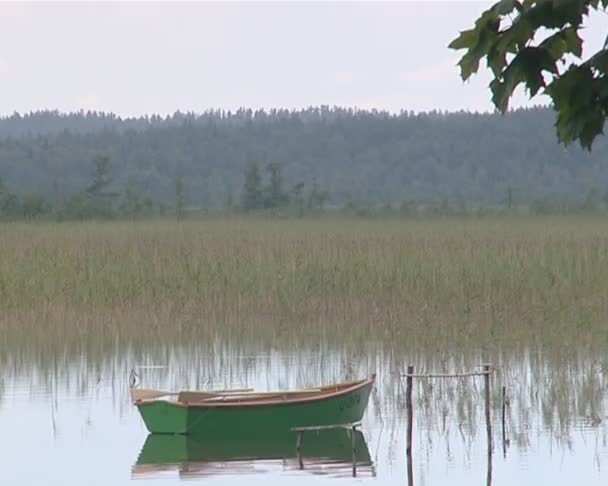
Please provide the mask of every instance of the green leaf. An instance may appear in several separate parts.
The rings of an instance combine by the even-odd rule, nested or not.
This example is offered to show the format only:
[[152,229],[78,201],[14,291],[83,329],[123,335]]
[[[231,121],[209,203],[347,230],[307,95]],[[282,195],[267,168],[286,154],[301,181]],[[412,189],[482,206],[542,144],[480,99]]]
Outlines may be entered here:
[[565,53],[570,53],[578,57],[582,56],[582,40],[578,35],[577,29],[570,27],[551,35],[538,46],[547,50],[554,60],[557,60],[563,57]]
[[602,50],[597,53],[588,60],[585,64],[589,65],[593,67],[603,75],[608,75],[608,50]]
[[578,30],[574,27],[570,27],[563,31],[564,35],[564,39],[567,45],[567,52],[569,52],[580,58],[582,55],[582,48],[583,42],[578,34]]
[[465,82],[472,74],[477,72],[479,65],[479,58],[477,58],[469,52],[461,58],[458,64],[461,69],[461,77]]
[[518,85],[526,79],[523,71],[521,68],[521,58],[516,57],[510,64],[504,72],[502,76],[502,82],[500,79],[496,79],[490,83],[490,88],[493,94],[492,100],[497,109],[504,113],[508,108],[508,103],[513,92]]
[[577,66],[572,66],[563,74],[554,80],[547,87],[546,92],[549,94],[553,101],[555,109],[559,112],[564,112],[568,110],[571,105],[571,100],[574,92],[580,89],[590,89],[590,81],[593,76],[586,77],[584,72]]
[[529,47],[520,51],[504,71],[501,76],[490,83],[490,88],[493,94],[492,100],[496,107],[503,113],[507,110],[509,100],[518,84],[525,83],[531,97],[536,95],[540,89],[546,85],[543,76],[543,71],[548,71],[557,75],[557,70],[554,60],[546,49],[538,47]]
[[504,68],[506,64],[506,53],[495,48],[494,48],[487,54],[487,62],[488,66],[492,71],[495,77],[499,77]]
[[[458,63],[461,69],[461,76],[463,80],[467,80],[472,74],[477,72],[480,60],[484,57],[488,55],[496,41],[498,33],[498,23],[495,16],[491,15],[485,15],[486,20],[485,23],[477,21],[474,35],[468,33],[467,42],[475,35],[477,38],[476,42],[472,45]],[[457,45],[461,44],[465,41],[459,42],[458,41]]]
[[596,107],[596,108],[586,113],[584,117],[583,124],[578,136],[582,147],[588,150],[591,150],[592,143],[597,136],[603,133],[603,129],[605,121],[605,116],[601,110]]
[[583,16],[588,14],[588,4],[589,0],[554,0],[552,1],[554,13],[556,17],[562,19],[565,23],[569,23],[574,26],[577,26],[581,24],[583,20]]
[[590,66],[580,65],[582,66],[571,66],[568,71],[550,84],[547,88],[547,92],[552,98],[557,115],[556,126],[559,140],[566,144],[578,139],[583,148],[590,149],[593,141],[603,130],[605,115],[599,95],[599,86],[594,78]]
[[470,30],[462,31],[458,37],[451,42],[448,46],[451,49],[457,50],[466,48],[470,48],[476,45],[478,41],[479,37],[479,31],[476,29],[472,29]]
[[534,34],[534,30],[530,21],[526,16],[519,16],[507,30],[501,32],[496,48],[503,52],[516,53],[519,49],[523,49],[532,38]]
[[540,88],[545,86],[545,84],[542,72],[547,71],[557,75],[557,69],[555,61],[546,49],[538,48],[527,48],[521,52],[522,60],[521,62],[527,88],[531,96],[536,95]]
[[604,109],[608,111],[608,76],[604,76],[593,81],[596,83],[596,88],[595,90],[598,95],[600,102],[604,108]]
[[588,8],[585,0],[545,0],[537,2],[524,13],[529,19],[532,24],[535,31],[540,28],[557,29],[561,29],[567,25],[578,26],[581,24],[583,17],[587,12]]
[[519,1],[515,0],[501,0],[492,7],[492,11],[496,14],[501,16],[510,14],[517,8],[518,11],[521,11],[521,5]]

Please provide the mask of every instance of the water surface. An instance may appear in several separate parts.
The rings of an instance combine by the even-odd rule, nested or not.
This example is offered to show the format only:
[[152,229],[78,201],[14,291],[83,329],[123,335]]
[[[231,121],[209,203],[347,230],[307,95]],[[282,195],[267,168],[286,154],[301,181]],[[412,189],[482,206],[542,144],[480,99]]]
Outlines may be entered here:
[[[414,381],[413,485],[536,484],[569,485],[575,483],[600,486],[608,481],[607,366],[606,356],[577,352],[548,354],[530,349],[505,352],[470,352],[447,356],[429,351],[409,352],[373,345],[357,349],[308,345],[278,346],[270,349],[244,344],[218,343],[160,347],[156,349],[117,349],[103,354],[67,353],[44,359],[16,350],[4,354],[0,382],[0,428],[4,442],[0,456],[0,477],[3,484],[176,484],[188,479],[189,484],[275,484],[294,483],[407,485],[405,383],[399,375],[410,363],[420,372],[468,371],[489,360],[497,367],[492,379],[492,450],[488,455],[482,378]],[[288,389],[345,381],[377,373],[378,378],[358,439],[355,476],[350,455],[347,432],[305,440],[301,462],[295,451],[295,444],[259,442],[187,444],[179,440],[160,443],[149,437],[136,409],[129,402],[129,373],[138,366],[140,382],[147,387],[215,389],[226,388]],[[504,442],[501,417],[503,385],[507,396]]]

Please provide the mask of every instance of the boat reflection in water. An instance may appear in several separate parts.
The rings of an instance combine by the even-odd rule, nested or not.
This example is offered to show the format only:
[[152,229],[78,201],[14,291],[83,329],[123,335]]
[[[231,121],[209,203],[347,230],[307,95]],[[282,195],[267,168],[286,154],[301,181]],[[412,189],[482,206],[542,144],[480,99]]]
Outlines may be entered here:
[[299,471],[336,476],[376,476],[368,448],[363,435],[359,430],[355,432],[355,450],[352,449],[351,430],[338,429],[336,430],[310,431],[304,435],[300,452],[296,449],[297,434],[292,432],[264,436],[222,437],[200,437],[181,435],[150,434],[147,438],[132,471],[132,478],[150,478],[176,474],[182,479],[224,474],[244,475],[258,473]]

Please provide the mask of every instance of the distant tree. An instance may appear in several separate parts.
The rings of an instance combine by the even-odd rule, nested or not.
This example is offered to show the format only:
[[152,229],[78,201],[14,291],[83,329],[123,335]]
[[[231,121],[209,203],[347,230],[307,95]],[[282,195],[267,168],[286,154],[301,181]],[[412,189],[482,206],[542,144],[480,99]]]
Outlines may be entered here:
[[507,208],[509,210],[513,208],[513,191],[511,186],[508,186],[506,192],[505,200],[505,204]]
[[588,212],[592,212],[597,211],[601,202],[602,198],[600,191],[597,188],[593,187],[586,193],[582,206],[583,211]]
[[20,206],[18,197],[10,190],[1,177],[0,178],[0,218],[12,220],[19,217],[20,210]]
[[407,200],[403,200],[401,203],[399,210],[401,214],[405,216],[409,216],[415,213],[415,204],[413,201]]
[[87,187],[86,192],[91,195],[96,196],[102,195],[104,190],[112,183],[111,166],[110,158],[106,156],[99,156],[94,159],[94,174],[92,183]]
[[245,178],[241,200],[241,205],[244,210],[253,210],[261,208],[263,205],[263,194],[261,184],[261,178],[258,166],[256,162],[252,162],[246,167]]
[[230,190],[228,190],[226,196],[225,209],[229,211],[233,209],[235,204],[233,192]]
[[478,71],[480,60],[485,59],[494,77],[490,85],[494,105],[502,112],[506,111],[514,90],[521,84],[525,85],[531,98],[541,90],[550,97],[557,115],[556,127],[559,140],[566,143],[578,140],[584,148],[590,149],[595,138],[602,133],[608,110],[608,37],[602,49],[583,62],[582,40],[578,34],[584,27],[584,20],[592,10],[607,9],[608,0],[500,0],[478,18],[473,28],[462,32],[448,47],[466,51],[459,63],[463,80],[467,80],[470,76]]
[[51,213],[51,206],[40,194],[28,194],[22,197],[20,212],[22,217],[28,219],[35,219]]
[[465,200],[460,196],[459,196],[454,203],[454,207],[453,209],[456,214],[458,214],[463,215],[467,213],[467,208]]
[[65,201],[65,195],[61,192],[59,183],[57,177],[54,176],[52,186],[52,206],[56,209],[60,207]]
[[304,210],[304,195],[303,197],[304,183],[300,182],[293,186],[292,191],[292,196],[291,201],[297,212],[298,217],[302,217]]
[[264,206],[268,208],[277,208],[286,206],[288,202],[288,198],[287,194],[283,192],[283,186],[281,165],[277,163],[269,163],[266,167],[266,169],[269,174],[269,184],[265,191]]
[[86,188],[85,193],[89,197],[88,208],[82,208],[92,213],[89,216],[106,217],[112,216],[114,199],[118,196],[118,193],[107,190],[113,181],[111,173],[112,168],[109,156],[98,156],[93,160],[94,168],[94,173],[93,180],[90,185]]
[[69,219],[75,219],[80,220],[96,216],[94,208],[91,205],[91,201],[85,192],[79,192],[68,196],[63,206],[58,213],[56,217],[60,220]]
[[183,177],[179,174],[175,179],[175,205],[176,217],[178,220],[182,220],[184,216],[185,200],[185,195]]
[[123,197],[123,201],[120,208],[122,213],[131,217],[135,216],[143,211],[145,204],[140,190],[139,189],[137,184],[133,178],[129,178]]
[[316,177],[313,180],[312,187],[308,199],[308,208],[312,210],[313,209],[317,209],[322,211],[324,206],[326,202],[329,198],[329,194],[326,190],[321,190]]

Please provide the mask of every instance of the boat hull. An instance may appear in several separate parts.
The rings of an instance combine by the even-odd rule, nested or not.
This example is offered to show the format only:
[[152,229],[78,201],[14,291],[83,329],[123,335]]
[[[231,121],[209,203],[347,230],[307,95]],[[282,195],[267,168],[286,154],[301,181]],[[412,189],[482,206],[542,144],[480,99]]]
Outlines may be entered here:
[[173,401],[158,400],[136,403],[149,432],[156,434],[222,435],[227,436],[241,434],[245,431],[288,431],[295,427],[305,427],[353,423],[361,420],[366,409],[374,380],[367,380],[359,385],[337,393],[319,397],[291,401],[271,400],[261,403],[202,404],[188,405]]

